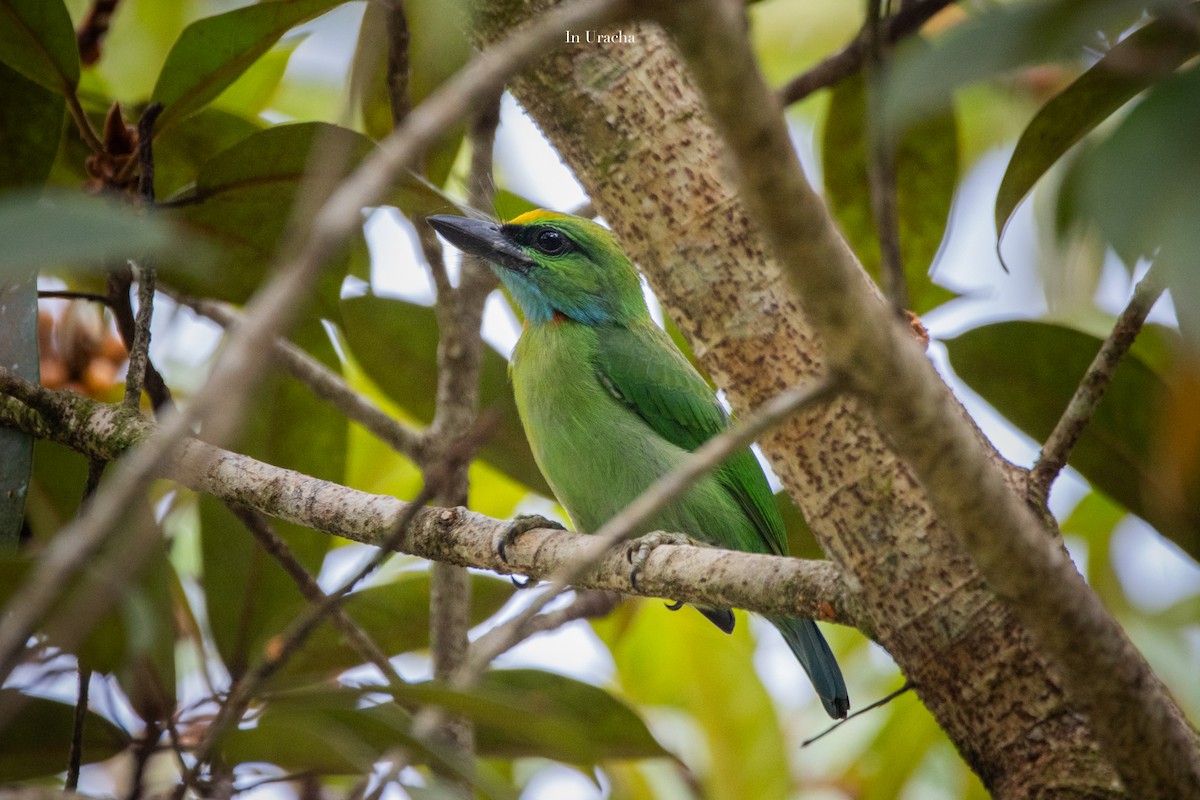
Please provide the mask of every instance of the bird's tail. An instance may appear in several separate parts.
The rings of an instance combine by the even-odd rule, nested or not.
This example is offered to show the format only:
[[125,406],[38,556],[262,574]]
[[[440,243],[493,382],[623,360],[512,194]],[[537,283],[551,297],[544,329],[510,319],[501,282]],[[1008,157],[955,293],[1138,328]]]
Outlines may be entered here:
[[808,675],[827,713],[836,720],[846,717],[850,706],[847,689],[839,666],[832,652],[817,626],[813,620],[776,617],[770,617],[770,622],[775,625]]

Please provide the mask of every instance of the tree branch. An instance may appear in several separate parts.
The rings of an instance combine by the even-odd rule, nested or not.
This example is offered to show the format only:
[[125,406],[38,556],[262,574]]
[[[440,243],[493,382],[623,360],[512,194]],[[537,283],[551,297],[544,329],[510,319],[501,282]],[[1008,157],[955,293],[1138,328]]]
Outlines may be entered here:
[[[777,92],[779,104],[785,107],[801,100],[819,89],[831,87],[855,74],[861,70],[869,55],[870,19],[857,36],[846,47],[790,81]],[[916,31],[943,8],[951,4],[955,0],[925,0],[906,5],[890,18],[882,38],[889,44],[893,44]]]
[[867,166],[871,212],[880,246],[880,271],[883,290],[898,315],[903,315],[909,305],[908,287],[902,258],[897,204],[896,163],[896,137],[883,112],[883,89],[886,79],[886,48],[881,28],[889,24],[890,19],[881,0],[868,0],[866,21],[864,29],[867,35],[867,66],[864,84],[865,88],[866,140]]
[[1086,371],[1061,417],[1054,427],[1028,477],[1028,490],[1032,501],[1044,507],[1048,498],[1051,485],[1066,463],[1072,450],[1088,424],[1109,386],[1120,362],[1128,352],[1152,308],[1165,289],[1158,279],[1157,270],[1153,265],[1136,287],[1129,303],[1119,316],[1112,330]]
[[[629,584],[629,565],[621,551],[609,550],[602,559],[572,582],[577,587],[680,600],[688,603],[747,609],[762,614],[812,618],[861,628],[870,635],[871,626],[837,568],[827,562],[719,550],[715,548],[668,545],[656,548],[639,574],[637,591]],[[360,543],[379,546],[409,504],[391,497],[370,494],[273,466],[188,438],[154,475],[176,481],[190,489],[252,508],[265,514]],[[510,521],[490,518],[463,508],[421,508],[397,550],[435,561],[542,578],[559,573],[592,553],[596,537],[540,528],[525,533],[506,550],[507,562],[499,562],[494,543],[508,528]],[[51,392],[0,371],[0,400],[0,423],[60,443],[92,458],[115,459],[153,434],[155,422],[70,392]]]
[[[440,277],[435,307],[439,330],[436,411],[425,440],[432,448],[431,460],[442,460],[440,443],[453,441],[451,434],[475,424],[479,413],[479,373],[484,346],[481,329],[485,300],[498,281],[487,266],[475,257],[462,259],[459,285],[451,290],[438,242],[421,219],[423,248]],[[430,629],[434,679],[449,680],[468,657],[471,597],[470,576],[464,568],[436,562],[431,566]],[[468,203],[475,207],[485,207],[491,200],[494,137],[499,121],[499,93],[483,101],[472,118],[468,134],[472,150]],[[466,719],[428,709],[420,724],[440,727],[464,757],[474,750],[473,731]],[[469,485],[468,464],[463,461],[446,481],[442,492],[434,499],[441,505],[467,505]]]
[[973,559],[990,587],[1010,606],[1062,670],[1067,694],[1087,717],[1099,743],[1131,794],[1142,799],[1200,796],[1200,758],[1195,735],[1157,677],[1080,576],[1057,540],[1050,536],[1001,469],[911,336],[881,306],[820,200],[807,183],[775,100],[762,80],[732,7],[715,1],[671,5],[669,22],[733,157],[746,204],[805,305],[808,316],[826,344],[829,363],[842,371],[885,428],[900,455],[911,464],[937,513]]
[[[252,534],[264,550],[275,559],[296,584],[301,593],[310,604],[315,605],[326,602],[327,596],[316,580],[304,567],[291,551],[284,540],[275,532],[261,513],[244,506],[230,504],[229,508]],[[401,684],[406,683],[392,665],[387,656],[374,641],[349,615],[341,606],[333,606],[330,612],[330,619],[348,645],[356,651],[366,662],[375,665],[389,684]]]

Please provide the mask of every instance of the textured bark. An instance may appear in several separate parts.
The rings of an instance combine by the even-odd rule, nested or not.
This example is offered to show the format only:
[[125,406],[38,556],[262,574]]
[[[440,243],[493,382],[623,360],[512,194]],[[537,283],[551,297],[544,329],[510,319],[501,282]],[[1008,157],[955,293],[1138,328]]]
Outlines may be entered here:
[[[806,515],[820,543],[860,595],[877,635],[970,765],[996,797],[1123,796],[1116,774],[1100,753],[1085,720],[1069,707],[1055,672],[1008,610],[987,590],[969,558],[937,521],[911,470],[894,455],[874,423],[849,399],[793,420],[762,441],[764,451]],[[566,45],[552,52],[511,88],[587,189],[598,212],[609,222],[737,410],[751,409],[784,387],[811,378],[822,369],[821,347],[739,200],[722,160],[719,140],[672,47],[653,25],[622,25],[637,41],[627,45]],[[492,40],[517,19],[545,8],[542,2],[483,3],[477,22],[481,40]]]

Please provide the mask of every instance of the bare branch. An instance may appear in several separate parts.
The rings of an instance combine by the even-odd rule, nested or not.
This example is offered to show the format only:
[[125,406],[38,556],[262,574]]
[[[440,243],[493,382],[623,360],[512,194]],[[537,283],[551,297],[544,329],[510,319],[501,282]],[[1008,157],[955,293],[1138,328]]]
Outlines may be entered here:
[[109,29],[112,16],[118,4],[118,0],[94,0],[76,33],[77,44],[80,54],[81,65],[89,66],[96,63],[101,58],[101,44]]
[[[629,564],[619,550],[607,549],[602,560],[572,581],[575,587],[675,599],[689,603],[746,609],[764,614],[813,618],[858,627],[870,635],[871,627],[835,565],[824,562],[668,544],[655,550],[639,574],[637,591],[629,585]],[[360,543],[379,547],[409,504],[387,496],[369,494],[270,465],[188,438],[154,475],[176,481],[193,490],[256,509],[265,514]],[[399,551],[437,561],[541,578],[557,574],[593,553],[596,537],[557,530],[533,530],[524,534],[506,550],[507,562],[499,562],[494,543],[508,529],[509,521],[490,518],[468,510],[430,507],[419,511],[407,537],[396,546]],[[151,435],[156,423],[71,392],[51,392],[0,370],[0,398],[0,424],[53,440],[93,458],[114,459]]]
[[376,570],[405,536],[424,504],[434,494],[428,484],[413,502],[405,508],[391,531],[384,538],[379,552],[336,590],[308,608],[306,612],[294,621],[278,639],[279,646],[234,684],[216,716],[193,751],[196,761],[177,787],[177,795],[191,785],[210,757],[216,744],[227,728],[240,720],[250,702],[264,682],[277,672],[302,645],[316,628],[361,581]]
[[[307,601],[314,605],[326,602],[327,596],[313,576],[306,570],[283,540],[272,528],[259,512],[243,506],[230,504],[229,508],[252,534],[266,552],[274,558],[293,580]],[[352,648],[367,662],[376,666],[389,684],[401,684],[406,683],[392,665],[387,656],[367,633],[339,606],[333,606],[330,612],[330,619],[348,645]]]
[[[790,81],[778,91],[777,97],[781,105],[786,106],[801,100],[819,89],[831,87],[855,74],[863,67],[869,52],[869,28],[865,26],[846,47]],[[955,0],[924,0],[902,6],[901,10],[890,18],[883,37],[888,44],[893,44],[916,31],[939,11]]]
[[607,615],[619,604],[622,598],[619,593],[590,590],[577,590],[574,600],[568,605],[560,609],[542,612],[530,618],[521,628],[519,637],[512,635],[502,628],[495,628],[483,635],[475,642],[474,647],[501,655],[532,636],[557,629],[575,620],[597,618]]
[[68,767],[64,790],[71,792],[77,789],[82,758],[84,725],[86,720],[88,705],[88,699],[92,670],[80,666],[77,671],[77,695],[74,714],[71,743],[68,759]]
[[394,127],[398,127],[412,110],[412,103],[410,89],[410,57],[409,52],[410,34],[402,0],[390,0],[387,9],[387,44],[388,48],[387,71],[387,86]]
[[1112,330],[1086,371],[1061,417],[1054,427],[1028,477],[1028,489],[1031,499],[1041,506],[1045,506],[1051,485],[1066,463],[1072,450],[1088,424],[1107,389],[1120,362],[1129,350],[1142,327],[1151,309],[1165,289],[1158,278],[1157,269],[1153,265],[1136,287],[1129,303],[1119,316]]
[[38,290],[38,299],[46,299],[83,300],[102,304],[106,306],[111,306],[111,301],[108,295],[84,291],[68,290]]

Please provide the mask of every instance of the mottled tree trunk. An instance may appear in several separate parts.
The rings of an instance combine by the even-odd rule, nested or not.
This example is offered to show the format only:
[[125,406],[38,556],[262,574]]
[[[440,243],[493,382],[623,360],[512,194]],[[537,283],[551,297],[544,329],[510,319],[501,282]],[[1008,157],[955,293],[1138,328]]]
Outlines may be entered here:
[[[851,399],[844,399],[786,424],[761,443],[766,454],[809,521],[818,541],[858,590],[874,626],[868,633],[887,649],[972,768],[996,797],[1124,797],[1114,771],[1098,750],[1085,719],[1069,707],[1054,672],[1013,617],[986,588],[970,560],[937,521],[911,471],[891,452],[882,433]],[[721,158],[720,141],[672,46],[659,29],[648,25],[624,25],[637,41],[629,45],[564,44],[511,87],[588,191],[599,213],[608,221],[737,410],[749,410],[783,388],[812,378],[822,370],[821,347],[741,204]],[[522,0],[478,4],[478,40],[489,41],[544,4]]]

